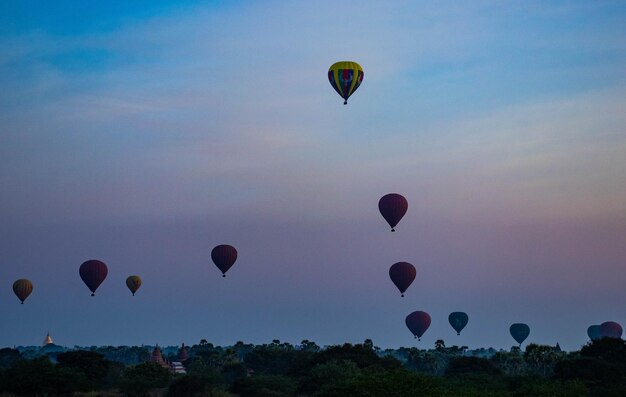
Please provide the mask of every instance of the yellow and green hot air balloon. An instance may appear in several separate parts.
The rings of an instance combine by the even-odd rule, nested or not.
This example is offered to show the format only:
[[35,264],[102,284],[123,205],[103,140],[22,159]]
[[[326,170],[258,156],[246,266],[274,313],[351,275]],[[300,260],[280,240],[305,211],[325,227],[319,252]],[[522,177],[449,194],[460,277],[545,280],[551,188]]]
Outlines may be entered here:
[[346,105],[348,99],[358,88],[363,81],[364,73],[362,68],[358,63],[349,61],[341,61],[333,64],[328,71],[329,82],[335,90],[344,100],[344,105]]
[[140,277],[136,275],[130,275],[126,280],[126,284],[128,288],[131,292],[133,296],[134,296],[136,292],[140,287],[142,283],[142,281]]

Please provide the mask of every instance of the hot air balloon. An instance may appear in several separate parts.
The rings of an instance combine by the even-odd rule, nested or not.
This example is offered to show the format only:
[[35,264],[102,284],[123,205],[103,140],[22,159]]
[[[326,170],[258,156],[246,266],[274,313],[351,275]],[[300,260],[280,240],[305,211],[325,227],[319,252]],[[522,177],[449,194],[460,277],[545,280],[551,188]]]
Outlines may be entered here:
[[23,304],[27,297],[31,294],[33,289],[33,285],[31,281],[27,279],[17,279],[13,284],[13,290],[15,294],[21,302]]
[[520,346],[529,335],[530,331],[530,327],[526,324],[520,323],[515,323],[510,326],[510,333],[513,338],[517,341]]
[[142,281],[140,277],[136,275],[130,275],[126,280],[126,284],[128,288],[132,293],[133,297],[134,296],[136,291],[141,287]]
[[383,196],[379,201],[378,206],[381,214],[390,226],[393,233],[395,231],[395,227],[403,217],[407,211],[408,207],[408,202],[402,195],[393,193]]
[[411,264],[407,262],[397,262],[390,267],[389,271],[389,275],[392,281],[400,291],[402,297],[404,297],[404,293],[412,283],[416,276],[416,271],[415,267]]
[[237,250],[233,247],[229,245],[219,245],[214,247],[211,253],[211,257],[213,261],[218,268],[223,274],[223,278],[227,276],[225,274],[229,269],[235,262],[237,258]]
[[468,323],[468,316],[466,313],[462,312],[453,312],[449,315],[448,319],[450,324],[457,333],[457,335],[460,335],[460,333]]
[[429,314],[425,312],[421,311],[415,311],[408,315],[405,320],[406,325],[414,336],[416,338],[419,340],[429,327],[431,323],[431,318]]
[[80,276],[83,281],[90,290],[92,292],[91,296],[95,296],[95,292],[107,276],[108,272],[108,268],[102,261],[96,260],[89,260],[83,263],[82,263],[79,270]]
[[621,325],[617,323],[612,321],[601,323],[600,328],[600,338],[611,338],[620,339],[622,335],[623,331]]
[[329,81],[331,85],[335,90],[344,100],[344,105],[346,105],[348,99],[358,88],[362,82],[364,75],[363,69],[358,63],[349,61],[335,62],[329,69],[328,74]]
[[590,340],[595,341],[601,339],[600,326],[601,325],[592,325],[588,327],[587,331],[588,337],[589,335]]

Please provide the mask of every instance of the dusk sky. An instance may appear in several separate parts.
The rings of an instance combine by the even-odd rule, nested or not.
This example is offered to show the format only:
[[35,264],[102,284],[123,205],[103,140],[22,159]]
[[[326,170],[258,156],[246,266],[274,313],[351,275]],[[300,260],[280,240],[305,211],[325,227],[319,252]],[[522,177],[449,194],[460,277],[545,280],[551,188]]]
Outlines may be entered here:
[[[626,2],[622,1],[314,1],[8,1],[0,3],[0,284],[0,346],[40,344],[48,330],[59,345],[193,344],[204,338],[215,344],[313,340],[321,345],[372,340],[380,347],[418,346],[432,348],[437,338],[451,344],[509,349],[515,343],[509,334],[510,323],[525,322],[532,328],[527,343],[556,344],[572,351],[587,342],[586,327],[610,320],[626,325]],[[365,78],[346,106],[327,81],[328,66],[341,59],[359,62]],[[409,210],[393,234],[378,211],[378,198],[393,191],[407,197]],[[81,262],[97,258],[108,264],[110,274],[93,298],[77,273]],[[403,260],[417,267],[417,278],[403,299],[388,277],[389,266]],[[224,279],[209,257],[212,247],[232,243],[240,257]],[[433,323],[419,343],[404,325],[405,316],[416,309],[430,313]],[[21,306],[10,286],[18,278],[31,278],[35,291]],[[459,337],[447,322],[451,311],[467,311],[470,322]],[[144,284],[133,298],[123,282],[131,273],[141,275]]]

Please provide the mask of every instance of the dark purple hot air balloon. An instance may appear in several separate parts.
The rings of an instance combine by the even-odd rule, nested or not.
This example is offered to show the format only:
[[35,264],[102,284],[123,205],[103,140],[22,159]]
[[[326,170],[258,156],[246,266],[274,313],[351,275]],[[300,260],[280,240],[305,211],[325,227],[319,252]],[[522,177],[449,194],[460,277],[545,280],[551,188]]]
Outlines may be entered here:
[[391,227],[391,231],[394,232],[394,228],[403,217],[407,211],[408,207],[408,202],[402,195],[393,193],[383,196],[379,201],[378,206],[381,214]]
[[411,264],[407,262],[397,262],[390,267],[389,271],[389,275],[392,281],[400,291],[402,297],[404,297],[404,293],[412,283],[416,276],[416,271],[415,267]]
[[235,262],[237,258],[237,250],[233,247],[229,245],[219,245],[212,249],[211,256],[213,261],[218,268],[222,273],[224,278],[226,276],[225,274]]
[[601,325],[592,325],[588,327],[587,332],[588,335],[591,341],[592,340],[593,341],[601,339],[600,326]]
[[92,293],[91,296],[95,296],[95,292],[107,276],[108,272],[108,268],[102,261],[96,260],[89,260],[83,263],[82,263],[79,270],[80,276],[84,283],[85,283]]
[[510,333],[512,337],[517,341],[520,346],[529,335],[530,331],[530,329],[528,325],[523,323],[515,323],[510,326]]
[[429,314],[423,311],[415,311],[408,315],[405,320],[406,325],[414,336],[416,338],[419,340],[429,327],[431,323],[431,318]]
[[601,323],[600,328],[600,338],[611,338],[620,339],[622,335],[623,331],[621,325],[617,323],[612,321]]

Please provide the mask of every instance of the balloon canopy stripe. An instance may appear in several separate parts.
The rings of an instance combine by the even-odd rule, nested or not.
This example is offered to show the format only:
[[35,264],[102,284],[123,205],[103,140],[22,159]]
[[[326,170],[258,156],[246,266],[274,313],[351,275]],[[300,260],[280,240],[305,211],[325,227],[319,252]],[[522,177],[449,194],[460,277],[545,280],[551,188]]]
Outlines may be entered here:
[[347,103],[347,99],[353,94],[360,85],[363,79],[364,73],[360,65],[355,62],[344,61],[342,62],[337,62],[330,67],[328,74],[330,84],[335,90],[345,101],[344,103]]

